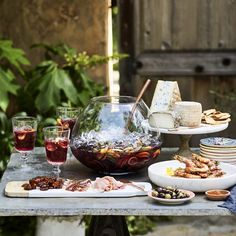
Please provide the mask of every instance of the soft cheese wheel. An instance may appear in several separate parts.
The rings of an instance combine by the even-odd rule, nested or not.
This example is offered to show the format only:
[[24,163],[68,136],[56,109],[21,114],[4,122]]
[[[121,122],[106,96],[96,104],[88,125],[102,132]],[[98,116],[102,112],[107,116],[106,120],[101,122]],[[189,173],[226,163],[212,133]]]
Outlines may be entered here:
[[149,118],[149,124],[153,127],[155,127],[167,129],[177,128],[179,126],[178,119],[176,119],[175,114],[172,113],[174,112],[155,112],[151,114]]
[[174,111],[177,117],[179,117],[180,120],[179,121],[181,126],[191,127],[195,127],[199,126],[201,122],[202,108],[201,104],[197,102],[186,101],[182,101],[180,102],[176,102],[174,107]]

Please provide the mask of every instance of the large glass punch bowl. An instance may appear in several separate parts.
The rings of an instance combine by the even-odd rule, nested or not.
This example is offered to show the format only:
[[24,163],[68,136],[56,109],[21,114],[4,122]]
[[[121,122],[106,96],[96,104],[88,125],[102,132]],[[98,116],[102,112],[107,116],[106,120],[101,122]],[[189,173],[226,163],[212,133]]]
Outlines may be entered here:
[[137,171],[153,162],[160,152],[161,143],[159,139],[159,131],[150,127],[147,122],[150,112],[145,103],[141,100],[135,104],[136,98],[127,96],[119,96],[115,97],[105,96],[92,98],[87,108],[79,115],[72,133],[71,145],[71,149],[75,157],[86,166],[96,171],[106,174],[124,174]]

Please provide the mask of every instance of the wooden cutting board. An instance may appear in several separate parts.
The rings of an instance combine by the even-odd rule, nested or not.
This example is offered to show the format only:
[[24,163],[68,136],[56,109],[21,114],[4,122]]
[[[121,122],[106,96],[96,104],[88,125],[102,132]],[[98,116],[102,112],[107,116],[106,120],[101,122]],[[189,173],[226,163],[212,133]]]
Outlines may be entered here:
[[9,197],[23,197],[30,198],[39,197],[43,198],[58,197],[124,197],[143,196],[147,195],[148,191],[150,191],[152,188],[151,184],[147,182],[134,182],[136,185],[144,187],[144,191],[142,191],[132,186],[127,185],[124,189],[114,190],[106,192],[100,192],[96,190],[92,189],[82,192],[77,191],[75,192],[69,191],[62,189],[51,189],[46,191],[42,191],[38,189],[28,191],[23,189],[22,184],[27,183],[27,181],[11,181],[13,182],[8,182],[5,188],[5,195]]
[[11,197],[29,197],[29,191],[24,190],[21,186],[28,181],[11,181],[13,182],[8,182],[5,188],[5,195]]

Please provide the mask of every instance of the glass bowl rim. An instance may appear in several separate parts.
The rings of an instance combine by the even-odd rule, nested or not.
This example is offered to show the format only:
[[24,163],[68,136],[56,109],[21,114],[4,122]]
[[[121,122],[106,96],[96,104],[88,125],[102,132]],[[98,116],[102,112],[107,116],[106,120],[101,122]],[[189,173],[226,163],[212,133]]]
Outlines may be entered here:
[[[104,96],[97,96],[92,98],[91,101],[92,102],[111,103],[109,104],[134,104],[136,102],[137,98],[138,97],[130,96],[123,95],[119,96],[114,96],[106,95]],[[117,100],[121,98],[122,99],[127,99],[126,103],[125,101],[121,102],[123,101],[116,102],[114,101],[113,103],[112,99]],[[143,99],[140,99],[139,103],[142,102],[144,102]],[[127,100],[130,99],[130,101]]]

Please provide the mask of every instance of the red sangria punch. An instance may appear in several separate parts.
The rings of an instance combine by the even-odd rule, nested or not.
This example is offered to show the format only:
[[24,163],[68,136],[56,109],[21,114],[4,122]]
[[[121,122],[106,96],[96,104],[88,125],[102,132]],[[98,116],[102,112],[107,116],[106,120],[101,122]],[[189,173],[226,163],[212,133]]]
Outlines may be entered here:
[[59,166],[64,163],[66,162],[69,143],[69,141],[70,129],[65,129],[61,126],[50,126],[52,127],[47,127],[43,128],[44,138],[44,144],[46,153],[46,157],[49,164],[53,165],[53,172],[59,177],[60,170]]
[[24,168],[25,172],[27,170],[31,171],[31,167],[27,165],[27,162],[29,154],[33,151],[35,145],[37,128],[37,120],[35,117],[25,116],[20,116],[18,117],[13,117],[12,120],[13,131],[14,141],[14,146],[16,151],[19,152],[22,160],[21,168]]
[[23,127],[18,130],[14,130],[14,145],[16,150],[20,152],[26,152],[31,151],[34,149],[36,137],[36,130],[29,127]]
[[97,139],[101,135],[94,133],[91,139],[91,133],[88,134],[79,139],[75,138],[71,144],[72,152],[77,159],[82,163],[88,167],[100,172],[107,174],[108,173],[112,174],[119,173],[127,173],[134,172],[142,168],[148,164],[156,158],[160,153],[160,148],[161,144],[159,140],[147,135],[141,135],[137,133],[132,133],[128,135],[124,138],[120,140],[109,141],[102,141]]
[[86,109],[81,113],[73,129],[73,134],[70,145],[73,155],[84,165],[100,173],[117,175],[135,172],[152,163],[160,153],[161,142],[160,142],[158,129],[150,127],[148,121],[148,116],[150,112],[144,102],[141,100],[136,104],[136,98],[125,96],[113,97],[106,96],[93,98]]
[[68,139],[57,139],[55,140],[45,140],[45,145],[47,160],[49,164],[55,165],[53,164],[59,165],[63,164],[66,160],[67,152],[69,141]]
[[63,128],[68,129],[68,128],[72,131],[76,121],[76,119],[71,118],[59,119],[61,118],[57,119],[58,126],[59,125],[63,126]]
[[58,125],[63,126],[63,128],[67,129],[69,128],[71,130],[70,134],[71,134],[77,118],[79,114],[80,110],[79,108],[69,107],[57,107],[57,118],[58,116],[57,123]]

